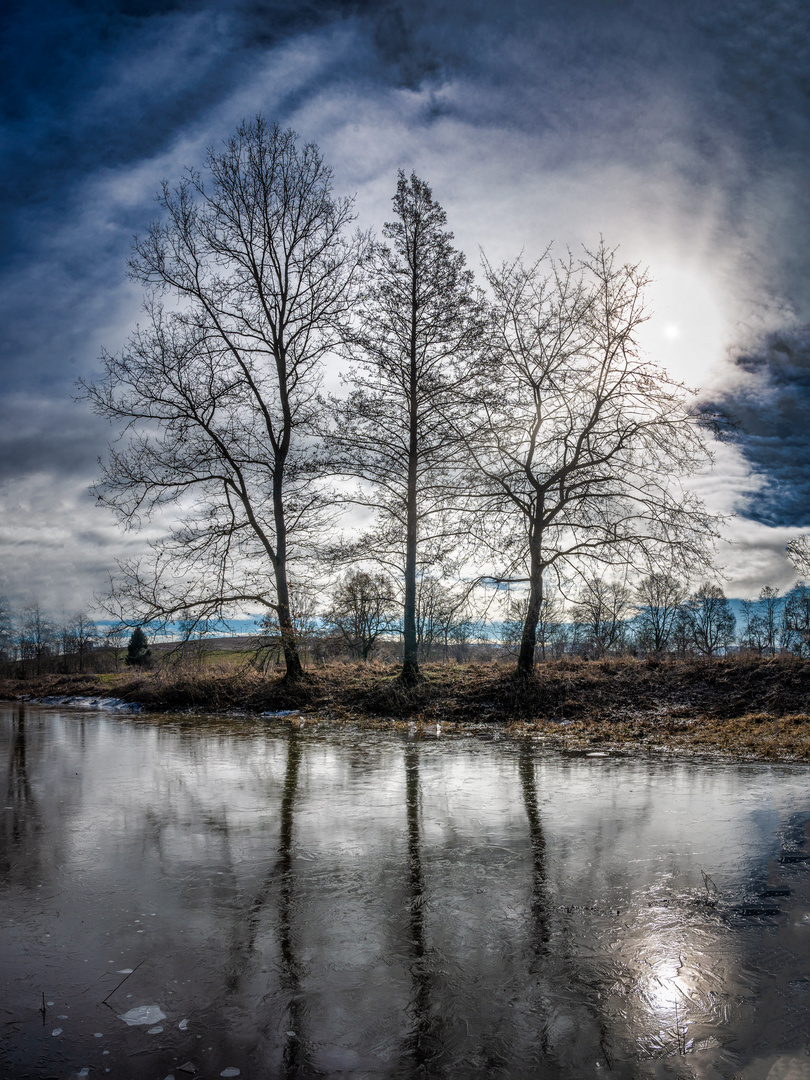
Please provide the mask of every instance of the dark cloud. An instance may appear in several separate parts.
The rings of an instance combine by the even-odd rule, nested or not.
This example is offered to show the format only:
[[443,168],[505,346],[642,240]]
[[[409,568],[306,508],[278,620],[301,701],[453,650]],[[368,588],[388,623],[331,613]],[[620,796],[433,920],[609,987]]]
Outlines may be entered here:
[[720,403],[738,419],[741,445],[750,464],[765,480],[765,487],[750,497],[746,507],[746,515],[768,525],[810,527],[810,326],[790,331],[770,334],[758,347],[738,356],[735,365],[743,377],[727,394]]
[[[765,309],[780,304],[802,322],[810,321],[810,11],[805,0],[717,0],[406,0],[43,0],[11,4],[0,51],[4,79],[0,95],[0,183],[4,228],[0,244],[0,380],[7,403],[0,406],[0,479],[50,471],[55,485],[87,475],[108,434],[70,401],[76,378],[91,371],[103,345],[116,349],[137,317],[139,297],[123,276],[132,233],[145,227],[154,212],[152,197],[165,157],[172,177],[199,158],[200,141],[219,142],[237,114],[262,110],[283,122],[352,90],[360,124],[376,102],[402,91],[426,131],[451,123],[488,153],[488,132],[508,133],[528,152],[500,167],[525,169],[527,187],[550,175],[561,189],[583,173],[640,177],[616,198],[645,201],[646,218],[661,217],[727,262],[734,252],[735,289]],[[735,389],[728,404],[741,415],[747,457],[769,479],[766,494],[748,509],[760,522],[810,524],[804,479],[809,454],[804,435],[808,389],[806,336],[775,336],[739,365],[761,363],[755,391]],[[351,151],[374,162],[374,148],[361,139]],[[299,43],[305,46],[285,62],[284,49]],[[699,222],[706,206],[712,207],[710,227]],[[177,158],[187,138],[192,161]],[[293,72],[285,86],[284,62]]]

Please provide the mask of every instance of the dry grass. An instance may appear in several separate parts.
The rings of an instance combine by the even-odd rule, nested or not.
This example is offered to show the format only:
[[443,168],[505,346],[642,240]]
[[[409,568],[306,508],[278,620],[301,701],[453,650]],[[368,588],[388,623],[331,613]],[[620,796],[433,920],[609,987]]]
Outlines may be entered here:
[[531,679],[518,679],[510,669],[496,663],[425,664],[423,678],[414,689],[402,686],[395,666],[378,662],[327,665],[293,685],[274,675],[265,676],[226,657],[220,664],[167,666],[155,671],[96,676],[51,676],[30,684],[9,680],[0,684],[0,697],[63,695],[110,695],[141,703],[149,710],[244,711],[256,713],[295,709],[329,723],[388,727],[404,723],[444,724],[446,732],[468,730],[470,725],[495,724],[512,734],[536,736],[550,746],[571,749],[635,747],[657,750],[715,752],[762,758],[810,759],[810,663],[790,657],[673,661],[614,660],[592,663],[573,658],[542,665]]

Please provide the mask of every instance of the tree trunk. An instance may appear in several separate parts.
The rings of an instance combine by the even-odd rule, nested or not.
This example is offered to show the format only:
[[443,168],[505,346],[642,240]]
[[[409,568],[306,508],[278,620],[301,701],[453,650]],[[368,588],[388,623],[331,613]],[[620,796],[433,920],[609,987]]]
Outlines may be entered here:
[[274,521],[276,532],[276,558],[274,564],[278,605],[277,609],[279,626],[286,667],[285,678],[294,682],[302,677],[303,671],[291,617],[286,561],[286,524],[282,488],[286,450],[286,444],[277,455],[273,480]]
[[402,680],[406,685],[414,685],[419,679],[417,626],[416,625],[416,558],[417,536],[416,487],[416,455],[413,451],[409,465],[406,543],[404,615],[403,620],[404,650]]
[[[543,596],[543,588],[542,567],[538,552],[531,550],[530,588],[526,618],[524,624],[518,658],[517,670],[518,676],[527,677],[533,673],[537,631]],[[536,547],[532,541],[532,548]]]
[[404,648],[402,680],[406,686],[415,685],[419,678],[417,629],[416,624],[416,568],[417,546],[417,513],[418,391],[416,343],[417,325],[417,278],[416,253],[414,249],[412,272],[411,321],[410,335],[409,440],[406,521],[405,591],[403,620]]

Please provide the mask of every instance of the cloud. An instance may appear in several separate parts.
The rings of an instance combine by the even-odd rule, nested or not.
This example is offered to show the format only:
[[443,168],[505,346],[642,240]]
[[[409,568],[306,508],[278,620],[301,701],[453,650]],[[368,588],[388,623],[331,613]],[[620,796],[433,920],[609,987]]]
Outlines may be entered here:
[[720,398],[718,403],[735,415],[740,425],[740,446],[751,467],[764,477],[763,487],[744,501],[745,516],[764,524],[810,527],[810,430],[806,421],[810,411],[810,326],[768,334],[758,345],[738,355],[735,360],[737,379]]
[[[123,275],[131,238],[154,217],[153,193],[163,176],[175,179],[248,115],[260,110],[319,142],[336,169],[336,188],[356,193],[362,224],[379,226],[388,217],[397,168],[415,169],[430,182],[473,266],[479,244],[495,259],[537,253],[549,243],[593,242],[601,231],[627,257],[649,263],[656,281],[651,299],[670,335],[651,327],[645,347],[690,383],[710,384],[706,397],[728,400],[744,422],[743,450],[719,458],[717,473],[703,482],[707,498],[755,517],[762,556],[741,546],[738,557],[770,573],[768,529],[803,524],[807,366],[797,338],[787,361],[774,344],[779,327],[810,321],[810,191],[806,182],[810,136],[810,9],[800,0],[764,6],[750,0],[605,3],[601,0],[388,0],[180,0],[48,1],[16,7],[1,55],[7,91],[0,104],[1,178],[7,225],[0,278],[0,357],[5,403],[0,403],[0,483],[6,483],[5,524],[30,529],[24,502],[8,500],[8,491],[34,477],[44,503],[49,475],[54,502],[87,484],[110,432],[70,400],[76,376],[92,372],[102,347],[118,349],[138,317],[140,293]],[[756,370],[723,359],[749,337],[765,343],[744,355],[765,358]],[[109,565],[121,542],[112,528],[89,547],[100,564]],[[79,495],[69,525],[74,539],[85,528]]]

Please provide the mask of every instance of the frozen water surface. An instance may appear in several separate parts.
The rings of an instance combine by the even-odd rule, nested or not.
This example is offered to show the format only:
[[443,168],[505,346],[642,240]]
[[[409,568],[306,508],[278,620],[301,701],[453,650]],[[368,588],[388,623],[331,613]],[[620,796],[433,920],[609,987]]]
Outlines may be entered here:
[[3,981],[0,1076],[72,1076],[80,1070],[137,1080],[171,1075],[265,1077],[524,1077],[573,1080],[589,1077],[796,1080],[810,1075],[810,859],[810,771],[801,766],[552,755],[529,742],[409,735],[331,733],[282,718],[219,720],[91,713],[0,704],[0,758],[6,770],[0,837],[0,977]]

